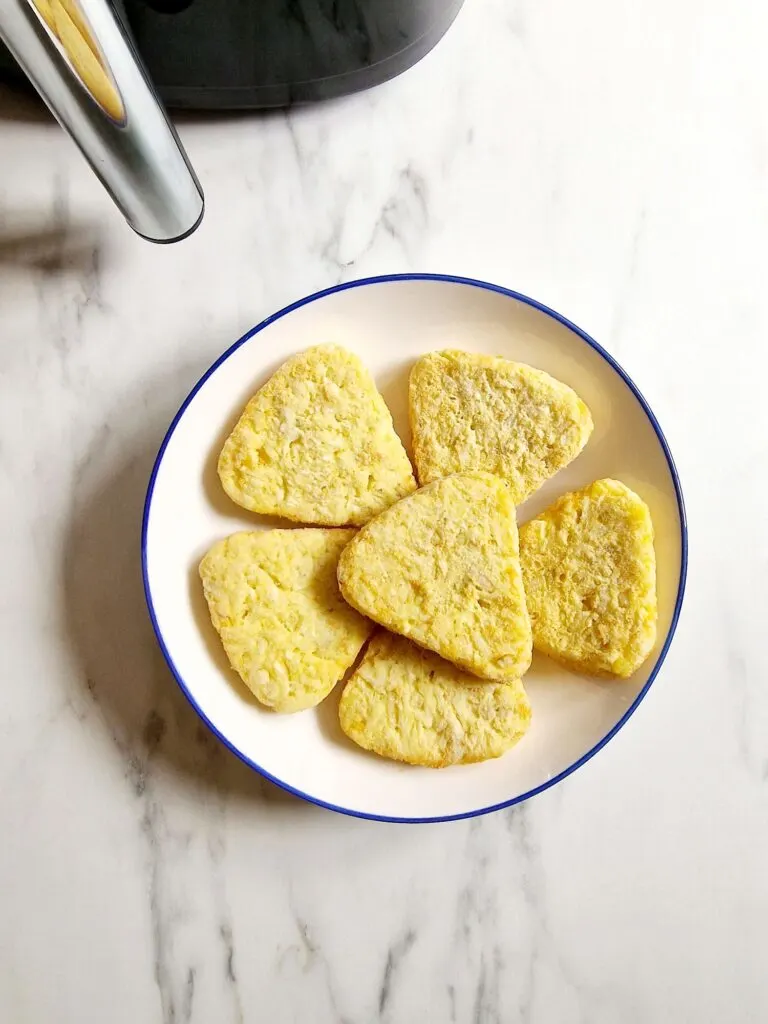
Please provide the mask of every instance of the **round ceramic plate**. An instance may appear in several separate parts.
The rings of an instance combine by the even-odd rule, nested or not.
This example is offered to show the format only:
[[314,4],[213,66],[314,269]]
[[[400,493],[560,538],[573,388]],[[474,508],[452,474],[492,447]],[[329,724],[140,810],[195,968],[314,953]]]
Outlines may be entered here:
[[[599,345],[558,314],[519,294],[481,282],[440,276],[408,275],[357,281],[303,299],[260,324],[224,353],[196,385],[172,423],[160,449],[149,484],[142,533],[143,576],[150,615],[167,663],[190,702],[214,733],[239,757],[277,784],[310,801],[351,814],[388,820],[428,821],[480,814],[520,801],[559,781],[586,761],[628,720],[658,673],[672,639],[683,597],[686,568],[686,531],[682,495],[671,455],[655,417],[629,378]],[[230,668],[208,616],[197,571],[199,560],[213,542],[234,531],[269,526],[232,503],[221,489],[216,472],[217,454],[248,398],[287,357],[310,346],[333,341],[357,353],[373,373],[406,446],[410,441],[407,412],[408,373],[417,356],[446,347],[499,355],[539,367],[572,386],[591,408],[596,429],[583,453],[517,510],[520,523],[538,513],[560,494],[606,476],[617,477],[638,492],[650,506],[656,532],[659,616],[658,643],[647,663],[628,681],[603,681],[576,675],[537,655],[524,681],[534,709],[530,731],[517,747],[498,760],[437,771],[398,764],[361,751],[342,734],[337,719],[339,687],[318,708],[282,717],[260,707]]]

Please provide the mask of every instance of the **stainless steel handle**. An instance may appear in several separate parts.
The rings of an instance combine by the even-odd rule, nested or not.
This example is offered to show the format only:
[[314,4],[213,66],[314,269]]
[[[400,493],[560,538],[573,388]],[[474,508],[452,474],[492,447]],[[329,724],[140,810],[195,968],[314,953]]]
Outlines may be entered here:
[[0,36],[61,124],[72,137],[135,232],[154,242],[171,242],[183,238],[198,226],[204,211],[203,192],[182,147],[115,12],[105,0],[0,0]]

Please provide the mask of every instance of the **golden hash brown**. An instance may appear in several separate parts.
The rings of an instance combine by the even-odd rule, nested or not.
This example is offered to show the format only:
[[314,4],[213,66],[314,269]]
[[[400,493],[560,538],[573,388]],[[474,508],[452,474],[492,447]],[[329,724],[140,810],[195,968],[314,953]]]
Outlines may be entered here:
[[254,512],[281,516],[296,521],[331,526],[360,525],[416,488],[411,464],[393,425],[391,414],[359,357],[335,345],[314,347],[289,359],[250,400],[219,455],[218,472],[225,491],[238,504]]
[[655,643],[657,618],[656,579],[653,526],[648,506],[623,483],[605,478],[578,492],[567,494],[520,530],[520,546],[526,593],[536,649],[590,674],[629,677],[649,655]]
[[216,543],[203,558],[199,571],[213,624],[220,636],[230,664],[261,703],[279,712],[295,712],[312,706],[323,700],[353,662],[374,627],[345,603],[339,592],[336,575],[339,554],[354,534],[353,530],[296,529],[238,533]]
[[585,446],[594,426],[588,407],[572,389],[539,369],[491,356],[450,350],[427,354],[414,365],[410,378],[410,414],[416,467],[421,484],[459,472],[484,469],[509,481],[515,505],[521,503],[552,475],[572,461]]
[[521,682],[490,683],[479,680],[404,638],[383,632],[374,637],[360,664],[346,684],[340,701],[339,716],[342,729],[356,744],[379,755],[411,764],[436,768],[482,761],[501,756],[527,732],[531,715],[530,704]]
[[339,580],[343,596],[359,611],[384,626],[411,639],[477,676],[495,681],[521,677],[531,661],[531,633],[523,589],[514,506],[508,486],[502,480],[487,473],[467,473],[436,481],[397,503],[365,526],[342,553],[339,563]]

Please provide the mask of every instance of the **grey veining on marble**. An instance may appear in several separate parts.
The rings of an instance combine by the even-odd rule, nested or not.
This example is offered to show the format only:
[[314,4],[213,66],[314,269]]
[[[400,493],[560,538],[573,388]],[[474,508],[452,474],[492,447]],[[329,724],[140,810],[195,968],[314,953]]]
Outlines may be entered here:
[[[423,1024],[757,1024],[768,1019],[768,660],[764,614],[768,603],[768,405],[764,393],[768,361],[767,10],[743,0],[726,9],[711,2],[470,0],[442,44],[411,72],[378,90],[323,106],[257,116],[182,117],[179,130],[206,191],[208,214],[198,233],[179,246],[155,249],[131,235],[68,141],[33,102],[0,91],[0,876],[0,1020],[21,1024],[183,1024]],[[660,418],[679,464],[690,514],[692,560],[685,614],[664,671],[627,728],[581,771],[524,806],[479,820],[413,828],[353,820],[303,804],[254,776],[203,729],[166,670],[144,610],[138,555],[141,508],[150,467],[168,422],[193,383],[222,350],[261,318],[309,291],[364,275],[412,270],[444,271],[495,280],[551,304],[609,347],[636,380]]]

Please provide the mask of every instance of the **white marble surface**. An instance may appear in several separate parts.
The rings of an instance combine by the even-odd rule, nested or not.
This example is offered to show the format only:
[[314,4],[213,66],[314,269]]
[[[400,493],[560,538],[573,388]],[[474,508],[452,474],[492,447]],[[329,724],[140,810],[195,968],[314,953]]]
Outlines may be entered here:
[[[642,1024],[768,1020],[768,658],[766,654],[768,402],[761,393],[768,354],[768,65],[764,58],[768,12],[757,2],[590,0],[470,0],[453,29],[431,57],[399,80],[364,96],[291,114],[183,119],[180,130],[206,190],[208,211],[199,233],[181,245],[157,249],[130,235],[70,143],[34,104],[0,95],[0,828],[0,1020],[11,1022],[195,1022]],[[179,693],[156,649],[144,609],[137,562],[140,512],[150,464],[169,419],[194,380],[223,348],[264,315],[308,291],[356,276],[405,270],[441,270],[497,280],[547,302],[590,331],[626,365],[656,409],[678,460],[689,506],[692,558],[686,607],[667,666],[629,726],[585,769],[527,805],[480,820],[425,827],[390,826],[349,819],[299,803],[259,780],[206,734]]]

